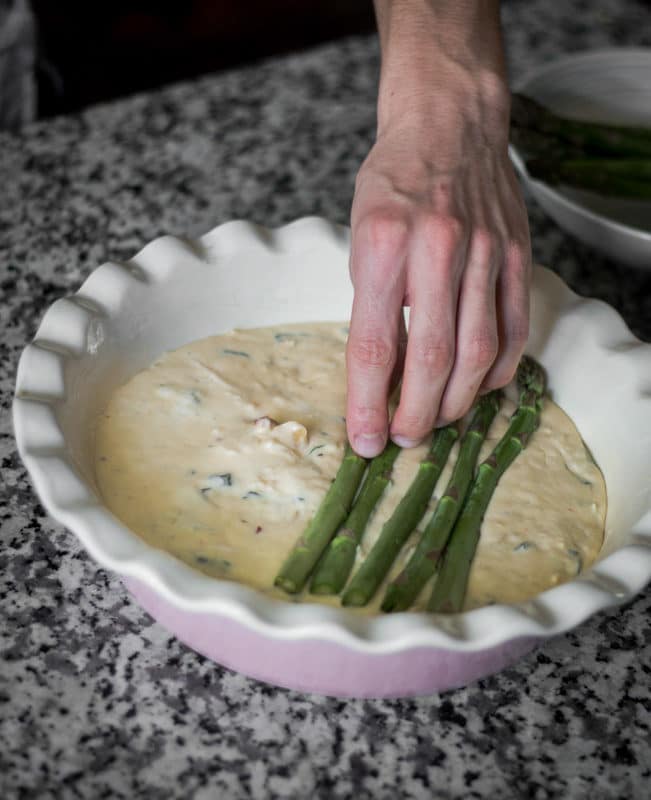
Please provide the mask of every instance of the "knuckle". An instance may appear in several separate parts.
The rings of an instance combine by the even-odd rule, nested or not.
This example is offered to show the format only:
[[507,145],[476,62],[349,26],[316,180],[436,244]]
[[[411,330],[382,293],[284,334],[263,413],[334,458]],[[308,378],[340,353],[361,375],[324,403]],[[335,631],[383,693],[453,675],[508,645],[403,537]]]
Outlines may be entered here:
[[518,356],[524,348],[529,336],[529,316],[525,308],[521,313],[513,316],[506,325],[505,332],[505,337],[507,341],[513,349],[518,351]]
[[466,415],[472,406],[472,399],[452,401],[443,399],[439,413],[439,421],[445,423],[449,423],[460,419]]
[[506,247],[506,261],[509,267],[510,272],[516,275],[526,275],[529,269],[531,258],[529,241],[512,237],[509,240]]
[[404,247],[408,233],[408,223],[401,212],[388,209],[380,209],[367,213],[358,223],[355,233],[361,240],[375,252],[391,254],[398,253]]
[[514,378],[517,367],[517,360],[512,362],[508,361],[504,361],[497,367],[488,374],[482,384],[482,387],[486,390],[492,390],[501,388],[509,384]]
[[410,412],[400,414],[400,425],[399,423],[400,434],[410,439],[417,440],[424,438],[432,429],[433,425],[433,420],[426,417],[422,414]]
[[453,343],[448,339],[437,339],[429,338],[427,339],[417,339],[411,343],[413,363],[412,369],[423,369],[429,372],[449,372],[452,367],[455,353]]
[[348,414],[348,424],[352,423],[364,430],[378,430],[385,424],[386,412],[382,407],[370,405],[353,405]]
[[395,360],[395,349],[389,340],[380,336],[366,336],[349,340],[348,351],[349,357],[358,364],[364,366],[369,367],[386,368],[392,365]]
[[507,333],[508,338],[512,341],[515,348],[519,351],[523,350],[528,340],[529,334],[529,325],[523,321],[522,324],[512,326]]
[[464,353],[464,360],[469,368],[474,371],[476,370],[487,371],[489,367],[493,364],[497,355],[499,346],[496,332],[491,330],[480,330],[473,335],[468,343]]
[[427,218],[421,222],[421,233],[432,249],[443,250],[448,252],[453,251],[459,247],[464,240],[465,232],[465,223],[460,218],[450,214],[437,214]]
[[491,261],[493,257],[497,252],[499,248],[498,240],[494,233],[487,228],[479,227],[474,230],[472,234],[472,249],[476,257],[481,261]]

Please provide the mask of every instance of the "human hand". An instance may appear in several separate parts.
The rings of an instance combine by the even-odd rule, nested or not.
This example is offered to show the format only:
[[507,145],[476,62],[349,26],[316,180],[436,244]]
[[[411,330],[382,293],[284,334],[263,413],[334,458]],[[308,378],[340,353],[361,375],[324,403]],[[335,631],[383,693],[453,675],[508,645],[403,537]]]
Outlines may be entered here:
[[[377,140],[359,171],[351,215],[352,239],[350,270],[355,291],[347,350],[348,392],[346,424],[350,441],[357,453],[370,458],[383,449],[389,432],[387,400],[393,375],[402,375],[400,400],[390,424],[390,437],[404,448],[416,445],[436,426],[458,419],[468,411],[477,393],[505,385],[512,378],[528,337],[528,305],[531,257],[526,209],[507,153],[509,97],[503,82],[491,79],[478,91],[464,70],[459,81],[438,86],[431,104],[422,101],[414,112],[397,114],[380,108]],[[409,334],[405,353],[401,345],[402,305],[410,306]]]

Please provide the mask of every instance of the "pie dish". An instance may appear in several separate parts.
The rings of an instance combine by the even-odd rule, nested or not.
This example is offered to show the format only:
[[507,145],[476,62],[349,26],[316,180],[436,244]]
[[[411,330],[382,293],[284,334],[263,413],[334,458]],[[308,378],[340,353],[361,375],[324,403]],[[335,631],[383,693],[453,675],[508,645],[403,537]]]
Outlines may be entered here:
[[366,618],[338,608],[271,600],[245,586],[204,576],[162,551],[150,547],[116,519],[100,500],[93,468],[93,422],[112,391],[168,349],[232,328],[348,318],[352,294],[348,273],[349,231],[319,218],[304,218],[274,230],[239,221],[225,223],[195,241],[168,236],[155,240],[128,262],[104,264],[94,271],[75,295],[56,301],[47,312],[32,343],[25,348],[19,366],[13,412],[18,448],[39,496],[50,514],[77,536],[95,560],[118,573],[137,601],[189,646],[226,666],[277,685],[337,696],[384,697],[422,694],[459,686],[506,666],[545,638],[569,630],[603,608],[631,599],[651,577],[651,346],[638,341],[613,309],[601,302],[577,297],[551,270],[535,267],[532,291],[532,331],[527,350],[547,367],[553,399],[570,414],[603,472],[609,494],[605,541],[597,563],[578,577],[519,605],[494,605],[455,615],[399,614]]

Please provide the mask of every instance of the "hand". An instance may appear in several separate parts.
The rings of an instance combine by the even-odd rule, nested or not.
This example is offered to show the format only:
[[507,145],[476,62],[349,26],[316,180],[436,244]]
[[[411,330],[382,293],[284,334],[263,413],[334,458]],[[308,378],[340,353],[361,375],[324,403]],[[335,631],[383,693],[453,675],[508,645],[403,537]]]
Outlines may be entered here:
[[[491,81],[479,91],[468,78],[468,71],[460,71],[460,80],[450,79],[412,113],[379,115],[378,138],[358,174],[351,216],[352,240],[350,270],[355,291],[347,350],[348,391],[347,425],[350,442],[359,454],[371,458],[384,448],[389,430],[387,402],[392,376],[402,374],[400,400],[390,425],[390,437],[403,448],[417,445],[434,427],[458,419],[468,411],[478,392],[506,385],[513,376],[528,337],[528,305],[531,257],[526,209],[507,153],[509,104],[507,91],[501,81]],[[403,305],[411,307],[406,351],[400,346]]]

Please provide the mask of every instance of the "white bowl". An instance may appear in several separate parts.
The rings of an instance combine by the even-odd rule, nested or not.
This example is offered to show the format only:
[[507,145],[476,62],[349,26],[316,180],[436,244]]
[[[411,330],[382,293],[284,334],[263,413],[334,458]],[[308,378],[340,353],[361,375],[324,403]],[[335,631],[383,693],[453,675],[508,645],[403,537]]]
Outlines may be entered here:
[[[581,53],[556,61],[530,73],[515,85],[516,91],[525,94],[563,116],[619,124],[645,125],[651,128],[651,49],[622,48]],[[539,204],[556,223],[579,239],[612,259],[638,268],[651,270],[651,202],[627,200],[564,187],[556,188],[530,177],[516,147],[510,146],[510,153],[512,161],[523,181]]]
[[119,573],[139,601],[184,641],[219,662],[276,684],[334,695],[393,696],[424,693],[461,685],[504,666],[544,638],[572,628],[600,609],[632,598],[651,577],[651,347],[636,340],[614,310],[601,302],[578,298],[550,270],[535,268],[532,294],[532,333],[528,348],[547,368],[554,398],[573,417],[604,473],[609,495],[605,542],[599,562],[586,573],[523,604],[491,606],[456,615],[398,614],[366,619],[339,608],[270,600],[246,586],[208,578],[140,539],[117,520],[100,501],[95,478],[92,435],[93,422],[113,390],[168,349],[237,326],[247,327],[308,320],[340,320],[348,317],[352,296],[348,268],[349,232],[317,218],[306,218],[272,231],[239,221],[224,224],[194,242],[166,236],[153,242],[127,263],[107,263],[94,271],[75,296],[55,301],[20,360],[13,417],[19,450],[46,509],[78,537],[98,563]]

